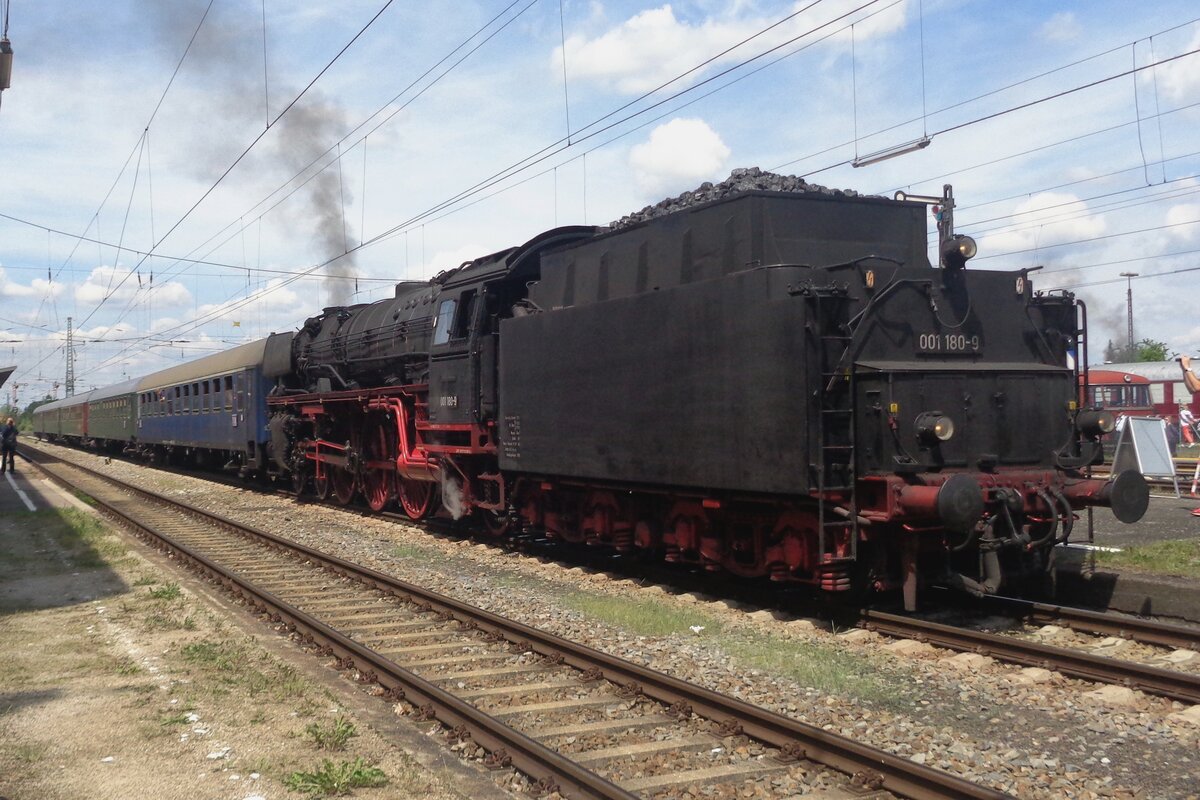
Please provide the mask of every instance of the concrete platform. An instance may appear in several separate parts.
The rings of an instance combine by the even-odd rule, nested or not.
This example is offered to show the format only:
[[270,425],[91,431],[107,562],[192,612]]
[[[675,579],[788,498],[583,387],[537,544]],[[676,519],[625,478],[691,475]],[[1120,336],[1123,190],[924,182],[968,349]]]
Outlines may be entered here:
[[[1104,568],[1097,569],[1087,549],[1070,547],[1059,549],[1060,576],[1058,601],[1067,604],[1108,608],[1133,614],[1161,616],[1200,624],[1200,582],[1190,579],[1136,572],[1114,572]],[[1152,542],[1200,538],[1200,517],[1192,516],[1191,511],[1200,506],[1200,498],[1187,495],[1190,483],[1180,487],[1184,495],[1180,498],[1165,493],[1162,485],[1153,486],[1149,510],[1140,522],[1130,525],[1119,522],[1105,509],[1094,510],[1094,544],[1101,547],[1125,548]],[[1086,516],[1077,523],[1072,542],[1086,542]]]
[[19,519],[20,515],[50,508],[63,508],[72,505],[76,500],[48,480],[31,464],[26,460],[18,450],[15,469],[0,475],[0,516]]

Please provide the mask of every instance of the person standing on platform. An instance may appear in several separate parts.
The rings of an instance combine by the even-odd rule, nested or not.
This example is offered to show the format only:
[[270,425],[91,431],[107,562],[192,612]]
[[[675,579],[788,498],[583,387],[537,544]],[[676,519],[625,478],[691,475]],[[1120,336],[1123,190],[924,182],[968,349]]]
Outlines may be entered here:
[[[1189,392],[1195,397],[1200,396],[1200,378],[1191,369],[1191,357],[1182,355],[1179,360],[1183,373],[1184,383]],[[1195,421],[1190,411],[1181,402],[1179,419],[1181,434],[1188,429],[1195,433]],[[1200,508],[1196,508],[1191,512],[1193,516],[1200,517]],[[1193,490],[1196,485],[1193,481]]]
[[10,470],[15,472],[15,454],[18,432],[13,418],[9,417],[5,425],[0,431],[0,473]]

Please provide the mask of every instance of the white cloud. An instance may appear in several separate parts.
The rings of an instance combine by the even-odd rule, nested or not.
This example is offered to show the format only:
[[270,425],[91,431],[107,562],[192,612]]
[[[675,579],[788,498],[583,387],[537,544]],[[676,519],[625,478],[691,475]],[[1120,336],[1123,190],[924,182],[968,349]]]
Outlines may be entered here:
[[1048,42],[1068,42],[1074,40],[1082,33],[1082,28],[1073,12],[1060,12],[1051,16],[1039,29],[1038,33],[1039,37]]
[[125,322],[110,325],[99,325],[86,329],[80,328],[73,333],[81,342],[91,339],[112,339],[135,333],[137,329],[135,325]]
[[629,160],[639,186],[647,194],[657,196],[689,188],[706,178],[711,179],[720,173],[731,151],[718,134],[702,120],[691,118],[677,118],[654,129],[646,142],[634,146],[630,152]]
[[0,296],[31,298],[56,297],[60,295],[65,288],[63,284],[57,283],[51,284],[46,279],[36,278],[27,285],[15,282],[9,278],[4,268],[0,267]]
[[1188,241],[1196,238],[1199,226],[1195,224],[1186,224],[1200,222],[1200,203],[1187,203],[1173,206],[1167,211],[1165,225],[1175,225],[1179,227],[1168,229],[1171,238]]
[[[1200,91],[1200,55],[1192,55],[1160,66],[1151,71],[1142,72],[1146,80],[1157,79],[1157,87],[1169,101],[1176,103],[1193,100]],[[1186,52],[1200,48],[1200,29],[1181,51]]]
[[[304,317],[319,312],[315,294],[303,298],[289,286],[293,285],[311,287],[303,282],[297,284],[283,285],[283,279],[273,279],[249,298],[241,297],[214,304],[201,304],[189,320],[203,319],[206,325],[215,325],[219,331],[227,331],[234,335],[266,335],[266,330],[258,331],[259,320],[266,329],[289,330],[302,323]],[[241,323],[236,331],[233,327],[234,322]]]
[[[728,17],[709,17],[697,25],[678,19],[670,4],[641,12],[598,36],[571,35],[565,42],[568,74],[572,80],[587,80],[613,85],[619,92],[641,93],[655,88],[778,22],[780,18],[735,16],[745,7],[738,2]],[[774,28],[744,47],[721,56],[704,68],[711,69],[741,60],[786,42],[835,19],[855,7],[847,0],[822,5]],[[869,39],[888,35],[904,26],[908,2],[904,1],[855,24],[854,39],[860,44]],[[551,61],[554,71],[562,70],[562,47],[555,49]],[[845,25],[846,21],[838,21],[818,32],[816,36],[825,35]],[[848,45],[851,33],[847,30],[833,37],[833,41]],[[797,2],[788,11],[792,14],[808,3]],[[699,71],[684,81],[689,82],[703,72]]]
[[1087,239],[1102,235],[1106,230],[1106,223],[1103,217],[1092,215],[1086,203],[1073,194],[1060,192],[1040,192],[1019,204],[1010,212],[1018,229],[1003,231],[983,236],[988,252],[1000,253],[1022,250]]
[[[85,281],[75,287],[74,294],[77,303],[88,305],[97,305],[107,298],[107,302],[130,300],[141,291],[145,296],[151,291],[148,274],[140,277],[129,270],[107,266],[102,266],[94,268]],[[192,295],[183,284],[171,281],[154,285],[152,297],[156,306],[182,306],[192,302]]]

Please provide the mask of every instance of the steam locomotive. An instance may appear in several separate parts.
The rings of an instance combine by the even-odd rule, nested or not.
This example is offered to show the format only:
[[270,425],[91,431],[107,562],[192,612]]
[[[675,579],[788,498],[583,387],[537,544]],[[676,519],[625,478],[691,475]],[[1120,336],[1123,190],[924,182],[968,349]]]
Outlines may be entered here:
[[[981,595],[1053,572],[1054,546],[1069,539],[1080,508],[1106,505],[1123,522],[1138,521],[1149,503],[1146,482],[1130,471],[1108,481],[1088,476],[1114,419],[1102,410],[1080,408],[1077,359],[1086,364],[1083,305],[1070,294],[1034,292],[1028,272],[967,270],[976,244],[953,230],[953,197],[883,199],[802,187],[794,191],[739,191],[615,228],[562,227],[421,282],[399,282],[393,297],[375,303],[325,309],[298,329],[189,365],[190,372],[148,376],[118,396],[129,396],[129,436],[56,435],[165,458],[216,459],[245,474],[290,481],[295,491],[345,505],[360,498],[377,512],[396,504],[413,520],[435,515],[465,520],[492,536],[528,535],[662,558],[716,573],[811,585],[828,592],[901,590],[907,607],[916,607],[919,586],[938,583]],[[927,259],[925,213],[932,202],[939,218],[939,266]],[[71,408],[44,406],[40,433]],[[200,420],[233,418],[205,429]]]

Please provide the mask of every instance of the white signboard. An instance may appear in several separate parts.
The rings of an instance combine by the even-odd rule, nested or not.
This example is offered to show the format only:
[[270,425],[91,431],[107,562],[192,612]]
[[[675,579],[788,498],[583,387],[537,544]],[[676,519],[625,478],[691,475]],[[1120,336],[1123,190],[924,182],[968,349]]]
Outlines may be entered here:
[[1128,417],[1121,429],[1114,458],[1112,471],[1114,475],[1132,468],[1147,477],[1170,478],[1174,483],[1176,495],[1180,494],[1173,460],[1167,440],[1165,419],[1157,417]]

